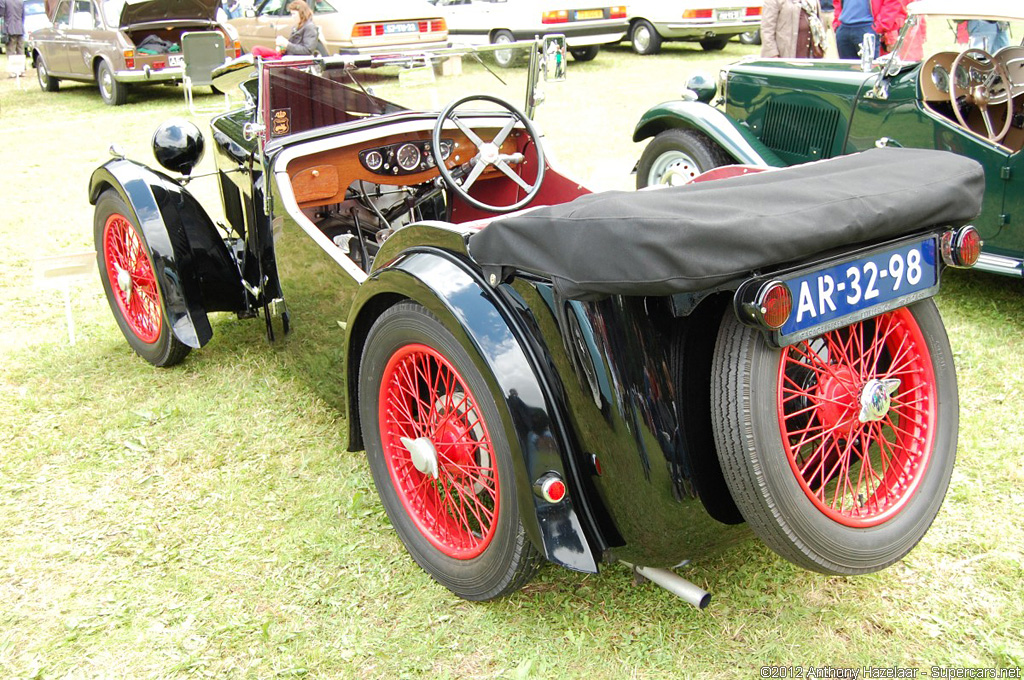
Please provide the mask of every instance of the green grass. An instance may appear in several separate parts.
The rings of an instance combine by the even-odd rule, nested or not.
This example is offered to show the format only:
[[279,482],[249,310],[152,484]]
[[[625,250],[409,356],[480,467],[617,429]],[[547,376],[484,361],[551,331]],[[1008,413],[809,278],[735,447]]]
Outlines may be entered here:
[[[213,341],[173,370],[155,370],[130,353],[110,314],[97,277],[72,292],[78,343],[68,346],[61,293],[35,286],[31,266],[38,256],[92,249],[92,213],[85,194],[89,176],[116,140],[135,158],[150,163],[149,138],[158,121],[185,113],[180,88],[155,87],[116,110],[103,106],[93,87],[68,85],[55,95],[0,79],[0,144],[3,173],[0,215],[0,677],[700,678],[757,677],[761,664],[1014,667],[1024,665],[1024,542],[1021,402],[1024,392],[1024,283],[977,273],[949,273],[939,300],[959,368],[961,415],[959,459],[949,494],[933,528],[907,559],[882,573],[855,578],[828,577],[794,568],[751,539],[695,559],[684,574],[715,594],[711,607],[701,613],[651,585],[635,586],[625,568],[611,565],[594,577],[547,566],[523,592],[493,603],[467,604],[433,583],[407,556],[380,508],[363,455],[345,451],[343,415],[328,406],[288,353],[265,342],[261,322],[216,315]],[[711,58],[688,46],[673,46],[661,57],[637,58],[624,49],[609,50],[590,64],[570,64],[569,82],[551,88],[539,118],[560,167],[597,188],[628,188],[641,146],[630,142],[632,127],[645,107],[677,96],[687,76],[752,52],[736,44]],[[212,183],[192,186],[207,206],[217,205]]]

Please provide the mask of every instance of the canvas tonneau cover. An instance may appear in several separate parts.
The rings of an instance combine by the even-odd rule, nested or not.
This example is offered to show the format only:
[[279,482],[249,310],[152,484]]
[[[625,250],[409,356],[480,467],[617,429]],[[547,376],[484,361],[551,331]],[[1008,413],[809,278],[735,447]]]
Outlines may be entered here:
[[564,204],[548,206],[496,219],[469,239],[469,253],[481,266],[514,268],[549,276],[563,297],[594,300],[608,295],[667,295],[700,291],[778,264],[799,262],[841,247],[888,239],[930,227],[962,225],[979,215],[984,187],[983,168],[973,160],[947,152],[915,149],[881,148],[824,161],[730,178],[637,192],[615,191],[590,194]]

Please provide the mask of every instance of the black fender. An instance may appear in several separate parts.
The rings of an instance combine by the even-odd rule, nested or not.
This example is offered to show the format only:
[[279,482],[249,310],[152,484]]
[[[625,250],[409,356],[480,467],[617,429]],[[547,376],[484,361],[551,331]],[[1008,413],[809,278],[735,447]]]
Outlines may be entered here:
[[94,206],[104,190],[113,189],[121,196],[139,227],[152,259],[166,314],[176,338],[190,347],[198,348],[206,344],[213,335],[207,313],[211,311],[242,311],[246,309],[246,297],[237,265],[211,219],[196,199],[183,187],[168,176],[130,160],[113,159],[95,170],[90,178],[89,199]]
[[784,167],[788,165],[758,139],[753,133],[727,114],[707,104],[695,101],[677,100],[657,105],[647,110],[638,121],[633,134],[633,141],[638,142],[671,128],[690,129],[706,134],[739,164],[776,167]]
[[[581,491],[565,462],[569,454],[563,415],[553,398],[520,327],[501,297],[487,285],[479,271],[466,259],[446,249],[428,246],[412,247],[383,268],[375,271],[360,287],[349,311],[346,345],[346,384],[350,450],[361,450],[362,444],[357,402],[359,365],[365,338],[375,319],[388,307],[402,300],[414,300],[437,316],[467,352],[490,386],[490,395],[498,406],[516,467],[517,497],[526,534],[550,561],[577,571],[597,573],[597,560],[573,499]],[[555,472],[565,479],[570,493],[558,504],[549,503],[533,492],[533,483],[548,472]],[[540,438],[535,436],[537,420],[547,423],[548,431]]]

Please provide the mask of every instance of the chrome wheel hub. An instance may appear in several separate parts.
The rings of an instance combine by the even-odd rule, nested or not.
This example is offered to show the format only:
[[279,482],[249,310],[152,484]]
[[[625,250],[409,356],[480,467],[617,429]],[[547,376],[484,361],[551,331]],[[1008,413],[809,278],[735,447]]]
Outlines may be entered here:
[[891,397],[900,388],[901,380],[895,379],[872,379],[867,382],[862,390],[860,397],[861,410],[859,415],[859,419],[861,423],[881,421],[887,415],[891,407]]
[[132,281],[130,273],[123,268],[117,267],[117,277],[116,282],[118,287],[123,293],[126,298],[130,297],[130,295],[132,288]]
[[411,460],[415,468],[423,474],[432,476],[436,480],[438,477],[438,454],[431,440],[425,437],[420,437],[416,439],[412,439],[402,436],[400,440],[410,454]]

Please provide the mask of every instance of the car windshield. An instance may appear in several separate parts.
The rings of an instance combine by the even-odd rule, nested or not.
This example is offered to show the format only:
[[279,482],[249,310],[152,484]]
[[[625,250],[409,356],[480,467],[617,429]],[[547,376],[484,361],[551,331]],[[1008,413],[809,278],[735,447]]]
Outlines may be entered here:
[[[453,100],[470,95],[483,95],[501,98],[521,109],[527,108],[525,95],[529,78],[528,55],[534,43],[519,43],[501,50],[500,60],[513,65],[507,69],[496,66],[494,50],[444,50],[432,54],[400,57],[390,56],[348,62],[341,60],[325,60],[323,64],[306,62],[267,62],[268,101],[264,103],[263,112],[270,124],[271,139],[308,130],[406,110],[419,111],[439,111]],[[255,96],[255,81],[250,81],[244,86]],[[558,87],[558,83],[544,83],[545,90]],[[498,108],[483,101],[479,109]]]
[[899,58],[904,62],[920,61],[924,58],[940,52],[959,52],[970,47],[983,49],[992,54],[1007,46],[1020,46],[1024,37],[1024,21],[989,21],[973,18],[966,11],[963,17],[912,15],[908,20],[898,49]]
[[24,4],[24,13],[26,16],[41,15],[45,13],[45,4],[40,0],[33,0]]

